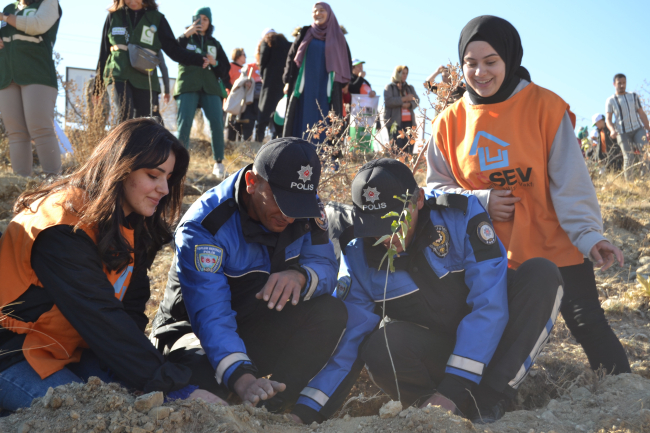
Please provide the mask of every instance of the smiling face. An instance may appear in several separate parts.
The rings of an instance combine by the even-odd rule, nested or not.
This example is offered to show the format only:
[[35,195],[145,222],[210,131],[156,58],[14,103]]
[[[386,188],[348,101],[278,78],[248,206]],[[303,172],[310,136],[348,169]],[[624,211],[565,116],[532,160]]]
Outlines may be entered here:
[[324,6],[318,4],[316,5],[315,5],[312,11],[312,16],[315,24],[320,25],[324,25],[326,22],[328,17],[328,13]]
[[473,41],[468,44],[463,61],[463,73],[468,84],[476,93],[482,97],[488,97],[494,95],[500,88],[505,78],[506,67],[505,63],[490,44],[484,41]]
[[176,158],[172,152],[166,161],[156,168],[143,168],[131,172],[124,182],[124,191],[123,210],[126,217],[133,212],[146,217],[152,216],[155,212],[160,200],[169,193],[168,181],[170,178],[174,169]]
[[134,11],[141,10],[143,7],[143,0],[124,0],[127,7]]
[[247,208],[250,217],[260,223],[271,232],[280,233],[290,224],[294,222],[296,218],[291,218],[284,215],[278,206],[268,182],[252,171],[245,172],[246,190],[242,197]]

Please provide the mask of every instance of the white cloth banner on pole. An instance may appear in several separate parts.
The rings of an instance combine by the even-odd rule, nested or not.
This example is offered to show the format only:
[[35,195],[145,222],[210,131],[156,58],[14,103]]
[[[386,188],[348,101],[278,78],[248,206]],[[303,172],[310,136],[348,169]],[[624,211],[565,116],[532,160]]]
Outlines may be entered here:
[[61,154],[69,153],[74,155],[74,151],[69,140],[59,125],[57,121],[54,121],[54,126],[57,136],[59,143],[60,150]]

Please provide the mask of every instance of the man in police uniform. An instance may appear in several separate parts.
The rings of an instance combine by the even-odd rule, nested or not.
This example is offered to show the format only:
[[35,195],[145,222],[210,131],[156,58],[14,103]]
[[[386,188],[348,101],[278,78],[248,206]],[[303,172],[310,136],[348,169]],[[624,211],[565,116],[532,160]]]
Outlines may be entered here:
[[[373,380],[396,401],[399,397],[404,406],[434,404],[467,416],[474,422],[492,422],[503,416],[505,403],[512,398],[547,339],[555,321],[562,296],[562,280],[556,265],[545,259],[530,259],[515,271],[508,270],[506,252],[496,236],[487,213],[474,196],[444,194],[435,190],[419,188],[410,170],[398,160],[382,159],[365,164],[352,183],[352,198],[354,205],[354,240],[348,244],[342,257],[336,293],[347,304],[349,316],[364,317],[356,326],[350,323],[335,355],[310,386],[342,385],[348,376],[365,364]],[[392,197],[405,195],[408,190],[411,221],[404,249],[396,235],[391,240],[398,252],[394,262],[395,272],[386,272],[387,260],[380,264],[391,241],[387,236],[382,245],[373,246],[380,237],[391,234],[391,224],[396,218],[381,218],[392,211],[401,214],[404,203]],[[385,330],[367,326],[378,323],[380,317],[384,317]],[[392,361],[398,374],[399,394],[396,388]],[[392,362],[386,347],[385,332],[387,336]],[[381,308],[385,298],[385,313]]]
[[[171,267],[164,300],[154,321],[152,338],[169,358],[190,366],[194,373],[193,382],[217,394],[232,391],[244,400],[256,405],[261,399],[269,411],[280,412],[294,405],[300,393],[325,364],[337,345],[346,325],[347,313],[343,302],[330,295],[336,284],[336,261],[332,245],[327,235],[327,219],[317,195],[321,166],[314,147],[302,139],[282,138],[271,141],[261,148],[254,162],[204,194],[186,213],[175,232],[176,254]],[[315,420],[312,409],[297,403],[293,409],[294,419],[310,423]],[[274,380],[263,379],[271,373]]]

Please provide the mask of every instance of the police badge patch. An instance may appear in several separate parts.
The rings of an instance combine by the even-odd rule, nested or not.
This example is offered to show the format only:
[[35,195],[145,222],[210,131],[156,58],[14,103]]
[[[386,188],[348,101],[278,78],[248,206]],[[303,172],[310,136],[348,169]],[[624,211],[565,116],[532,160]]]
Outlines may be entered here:
[[438,238],[431,243],[429,247],[438,257],[443,258],[447,255],[449,251],[450,237],[449,233],[446,227],[439,225],[434,226],[437,233]]
[[479,224],[477,229],[478,237],[480,241],[487,245],[493,245],[496,241],[496,235],[494,230],[491,224],[485,221],[484,221]]
[[221,266],[223,254],[223,249],[213,245],[195,245],[195,264],[198,271],[216,273]]
[[319,199],[318,203],[320,211],[320,218],[314,218],[314,220],[316,224],[321,230],[326,231],[328,230],[328,220],[326,212],[323,204]]
[[342,300],[345,300],[350,291],[351,281],[350,277],[346,275],[340,278],[337,283],[336,290],[336,297]]

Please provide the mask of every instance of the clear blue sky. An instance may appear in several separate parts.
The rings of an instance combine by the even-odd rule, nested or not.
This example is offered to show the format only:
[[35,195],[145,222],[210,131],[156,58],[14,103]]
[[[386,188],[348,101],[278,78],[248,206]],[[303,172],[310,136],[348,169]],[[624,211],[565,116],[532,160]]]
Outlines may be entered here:
[[[593,114],[604,111],[606,97],[614,93],[611,77],[620,71],[627,75],[628,91],[639,91],[645,79],[650,80],[650,33],[647,29],[650,16],[650,0],[620,0],[482,1],[444,2],[413,0],[397,1],[375,0],[368,1],[332,0],[330,4],[339,21],[348,31],[347,40],[353,56],[366,61],[367,78],[378,94],[388,82],[396,65],[405,63],[410,69],[409,81],[420,93],[424,79],[442,63],[458,62],[457,47],[459,32],[470,19],[483,14],[497,15],[510,21],[519,30],[524,48],[523,65],[528,68],[534,82],[553,91],[566,100],[577,115],[579,126],[586,125]],[[228,55],[234,47],[244,47],[251,62],[262,30],[271,27],[289,37],[295,27],[311,24],[312,2],[291,0],[271,1],[249,0],[242,1],[158,0],[160,11],[165,14],[175,34],[179,35],[190,22],[196,8],[207,5],[211,7],[215,29],[214,36],[221,42]],[[106,16],[107,0],[61,0],[63,15],[55,48],[64,58],[58,69],[65,75],[65,66],[96,68],[101,32]],[[178,66],[169,60],[170,76],[176,77]]]

